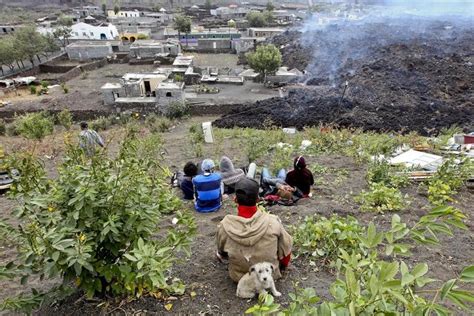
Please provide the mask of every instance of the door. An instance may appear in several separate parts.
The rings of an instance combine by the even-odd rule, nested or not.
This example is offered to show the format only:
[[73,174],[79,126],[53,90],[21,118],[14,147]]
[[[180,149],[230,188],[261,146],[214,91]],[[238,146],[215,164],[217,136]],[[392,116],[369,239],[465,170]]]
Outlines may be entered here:
[[144,81],[145,91],[146,96],[150,96],[151,94],[151,90],[150,81]]

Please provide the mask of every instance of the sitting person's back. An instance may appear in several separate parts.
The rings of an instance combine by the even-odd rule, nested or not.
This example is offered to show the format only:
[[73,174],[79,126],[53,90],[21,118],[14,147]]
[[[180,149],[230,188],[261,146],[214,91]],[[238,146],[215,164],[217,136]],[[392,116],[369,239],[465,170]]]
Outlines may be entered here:
[[286,177],[285,182],[292,187],[296,188],[301,191],[304,197],[308,197],[311,190],[311,186],[314,184],[314,180],[313,175],[310,170],[306,168],[306,164],[305,160],[303,156],[299,156],[294,159],[294,169],[288,173]]
[[192,182],[194,186],[195,198],[196,196],[195,206],[196,210],[200,212],[212,212],[218,210],[221,206],[222,195],[221,192],[221,176],[218,174],[213,172],[215,167],[213,161],[209,159],[205,159],[202,163],[202,169],[204,173],[193,178]]
[[245,177],[245,172],[241,169],[235,169],[233,163],[226,155],[221,158],[219,172],[222,177],[222,181],[224,185],[224,194],[231,194],[235,192],[235,185],[237,182]]
[[194,198],[194,186],[192,180],[197,174],[198,172],[197,165],[192,162],[187,162],[183,169],[185,175],[178,177],[179,185],[184,195],[184,199],[189,200],[193,200]]
[[238,282],[243,275],[248,272],[250,267],[256,263],[265,262],[270,262],[275,268],[274,275],[276,279],[281,277],[280,267],[286,267],[289,263],[291,255],[292,239],[290,235],[286,232],[280,220],[277,216],[262,212],[258,210],[256,204],[258,197],[259,186],[257,182],[251,179],[244,178],[237,183],[235,187],[238,206],[238,215],[226,215],[220,224],[217,232],[218,258],[228,258],[229,262],[229,274],[233,281]]

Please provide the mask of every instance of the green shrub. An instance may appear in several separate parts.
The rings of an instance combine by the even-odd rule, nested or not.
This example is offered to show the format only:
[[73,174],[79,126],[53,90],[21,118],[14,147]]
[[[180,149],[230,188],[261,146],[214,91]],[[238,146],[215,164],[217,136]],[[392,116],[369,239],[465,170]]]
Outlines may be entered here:
[[145,120],[146,125],[152,133],[160,133],[165,132],[169,130],[173,124],[173,122],[169,119],[165,117],[160,117],[155,114],[149,114]]
[[396,172],[397,168],[391,166],[385,161],[374,161],[368,164],[367,178],[368,184],[377,183],[381,183],[389,187],[396,188],[405,187],[410,183],[408,175],[397,174]]
[[63,90],[64,94],[67,94],[69,92],[69,88],[67,87],[65,83],[61,83],[61,87]]
[[288,167],[292,165],[293,147],[290,145],[284,145],[282,146],[277,146],[275,147],[271,156],[271,170],[276,174],[279,170],[283,169],[288,170]]
[[382,183],[374,183],[370,185],[370,190],[361,192],[359,195],[355,197],[356,202],[361,203],[361,211],[370,211],[382,213],[388,211],[399,211],[403,210],[407,207],[409,203],[407,199],[407,196],[403,196],[401,192],[396,188],[387,187]]
[[[399,243],[408,239],[430,247],[439,244],[438,234],[453,235],[452,226],[467,230],[462,221],[466,216],[450,206],[436,207],[411,227],[401,221],[398,215],[393,215],[391,226],[378,233],[373,222],[349,239],[359,244],[362,251],[352,249],[348,246],[339,248],[339,255],[335,265],[338,271],[336,281],[331,284],[329,291],[333,298],[322,301],[313,289],[299,289],[295,283],[295,292],[289,294],[290,302],[284,307],[274,303],[273,298],[269,295],[261,295],[257,304],[248,309],[245,313],[256,315],[278,315],[282,316],[299,315],[399,315],[401,310],[405,315],[449,315],[459,311],[454,308],[445,308],[447,301],[466,312],[470,311],[469,304],[474,302],[474,293],[467,283],[474,283],[474,266],[465,267],[456,278],[449,280],[437,287],[431,285],[429,290],[422,289],[428,284],[437,281],[426,276],[429,270],[428,263],[418,263],[410,268],[404,261],[397,258],[398,255],[409,255],[412,245]],[[305,236],[312,239],[311,235],[306,233],[314,229],[305,229]],[[337,234],[329,241],[337,244]],[[320,247],[315,243],[316,249]],[[465,289],[460,287],[466,285]]]
[[187,104],[186,103],[178,102],[172,102],[169,106],[165,115],[167,118],[172,119],[182,118],[183,117],[189,113],[189,108]]
[[[15,276],[23,276],[22,282],[27,282],[29,275],[39,275],[49,278],[63,278],[65,284],[74,284],[90,297],[96,295],[123,295],[140,296],[149,291],[163,291],[168,294],[182,294],[185,286],[178,280],[171,278],[170,271],[179,258],[185,258],[181,252],[189,253],[189,247],[196,230],[195,222],[190,214],[180,211],[182,203],[166,185],[168,173],[158,163],[155,154],[145,155],[143,153],[155,153],[160,147],[156,137],[149,139],[138,138],[135,133],[128,133],[117,158],[109,158],[106,154],[94,156],[91,160],[85,159],[81,150],[72,144],[68,146],[64,162],[58,170],[58,177],[48,180],[42,171],[38,176],[24,170],[42,169],[37,164],[29,168],[22,168],[22,179],[14,185],[13,197],[22,201],[15,215],[22,224],[19,230],[14,228],[20,241],[18,259],[5,268]],[[173,223],[166,224],[166,230],[157,235],[162,220],[171,221],[165,214],[174,213]],[[36,179],[33,186],[30,179]],[[36,159],[30,159],[32,165]]]
[[6,134],[7,124],[5,121],[6,120],[0,119],[0,135],[4,135]]
[[8,136],[18,136],[19,134],[17,127],[17,125],[15,121],[14,121],[10,123],[6,123],[5,128],[5,135]]
[[16,132],[20,135],[25,137],[29,139],[34,139],[39,140],[43,139],[47,135],[51,135],[54,129],[54,124],[53,119],[50,115],[45,112],[37,112],[35,113],[31,113],[18,117],[15,121],[16,128]]
[[65,109],[63,110],[57,114],[57,120],[59,124],[59,125],[63,126],[66,130],[69,130],[71,127],[73,123],[73,120],[71,112],[67,109]]
[[32,95],[37,94],[37,90],[36,86],[32,86],[34,85],[30,86],[30,92]]
[[273,142],[268,139],[265,135],[263,131],[256,130],[250,129],[244,129],[243,134],[241,140],[241,147],[246,155],[247,159],[248,159],[249,163],[254,162],[268,152],[269,146],[268,144],[273,144]]
[[202,157],[203,153],[203,148],[202,144],[204,143],[204,134],[202,128],[200,124],[193,124],[189,129],[189,134],[190,144],[194,154],[196,158]]
[[113,118],[111,117],[107,117],[101,116],[91,122],[90,121],[89,127],[94,130],[97,131],[106,130],[110,128],[113,124]]
[[44,88],[48,88],[49,84],[49,82],[44,80],[40,82],[40,83],[43,89]]
[[311,259],[322,258],[326,261],[333,261],[337,259],[342,249],[349,253],[362,251],[359,238],[366,231],[358,222],[355,218],[349,216],[345,218],[334,214],[330,219],[323,217],[318,219],[316,216],[306,217],[302,224],[292,227],[294,244],[297,250],[297,255],[308,255]]
[[179,82],[183,82],[184,80],[184,79],[183,75],[177,74],[175,74],[173,78],[174,81]]

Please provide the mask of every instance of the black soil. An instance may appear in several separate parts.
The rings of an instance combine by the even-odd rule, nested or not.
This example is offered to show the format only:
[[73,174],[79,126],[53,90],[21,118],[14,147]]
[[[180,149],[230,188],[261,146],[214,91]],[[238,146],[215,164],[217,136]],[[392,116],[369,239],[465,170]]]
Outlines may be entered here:
[[287,97],[269,99],[246,106],[223,117],[215,122],[218,127],[262,127],[270,122],[277,126],[298,128],[323,124],[335,124],[345,127],[358,127],[364,130],[405,132],[416,131],[424,135],[436,133],[442,128],[457,125],[471,131],[474,126],[474,33],[471,26],[453,24],[446,22],[419,22],[423,25],[415,30],[410,27],[414,22],[399,21],[393,24],[367,23],[336,25],[303,33],[288,32],[271,39],[282,50],[283,64],[308,71],[304,85],[290,90]]

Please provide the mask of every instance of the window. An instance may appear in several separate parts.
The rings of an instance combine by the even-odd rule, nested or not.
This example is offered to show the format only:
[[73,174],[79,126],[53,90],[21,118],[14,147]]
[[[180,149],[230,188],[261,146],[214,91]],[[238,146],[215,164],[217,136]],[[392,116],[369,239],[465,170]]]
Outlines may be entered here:
[[172,93],[170,92],[166,92],[166,97],[172,97]]
[[83,36],[87,36],[87,33],[85,32],[83,32]]
[[94,33],[92,32],[89,33],[91,34],[89,35],[94,36]]
[[5,28],[3,28],[3,32],[6,33],[7,33],[7,29]]
[[78,36],[78,32],[74,32],[75,36]]

